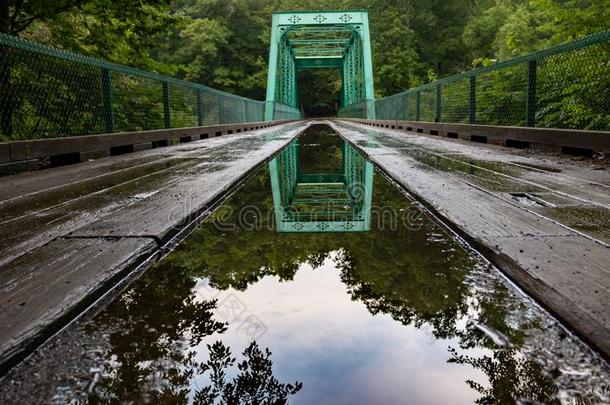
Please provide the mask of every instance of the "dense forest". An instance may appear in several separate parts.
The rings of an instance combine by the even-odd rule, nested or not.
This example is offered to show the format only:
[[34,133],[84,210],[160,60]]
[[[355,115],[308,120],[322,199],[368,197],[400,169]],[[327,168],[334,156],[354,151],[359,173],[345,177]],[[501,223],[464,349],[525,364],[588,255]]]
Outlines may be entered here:
[[[64,49],[103,58],[120,63],[182,78],[255,99],[264,99],[271,12],[282,10],[367,9],[370,14],[376,94],[381,97],[478,66],[491,64],[585,35],[610,28],[610,0],[334,0],[302,0],[297,3],[285,0],[141,0],[136,2],[125,0],[0,0],[0,32],[21,36]],[[340,78],[325,71],[309,72],[299,80],[309,83],[300,99],[315,99],[307,94],[315,94],[318,103],[328,103],[336,97]]]

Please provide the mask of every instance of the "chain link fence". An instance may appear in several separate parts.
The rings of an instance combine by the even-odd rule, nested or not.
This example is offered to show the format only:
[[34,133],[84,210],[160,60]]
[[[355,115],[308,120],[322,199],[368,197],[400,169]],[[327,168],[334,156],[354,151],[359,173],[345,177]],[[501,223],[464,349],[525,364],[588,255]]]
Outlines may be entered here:
[[[17,37],[0,34],[0,141],[32,139],[170,128],[188,127],[263,121],[265,103],[241,97],[197,84],[168,77],[49,47]],[[286,112],[275,119],[300,118]]]
[[339,110],[338,115],[339,117],[350,118],[368,118],[368,104],[366,100],[363,100],[358,102],[342,108]]
[[[597,130],[610,130],[610,30],[491,66],[477,69],[433,82],[390,96],[376,100],[375,105],[376,118],[383,120],[399,120],[511,126]],[[366,118],[366,110],[361,102],[342,109],[339,115],[343,117]]]
[[274,102],[273,106],[274,108],[273,115],[273,119],[276,120],[301,119],[301,113],[299,109],[279,102]]

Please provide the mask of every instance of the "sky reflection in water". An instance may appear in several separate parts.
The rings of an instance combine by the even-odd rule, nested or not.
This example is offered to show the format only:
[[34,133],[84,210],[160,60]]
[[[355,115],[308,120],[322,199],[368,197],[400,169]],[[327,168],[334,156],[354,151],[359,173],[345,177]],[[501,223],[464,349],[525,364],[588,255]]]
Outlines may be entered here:
[[[260,346],[272,348],[275,374],[280,381],[302,380],[304,389],[292,399],[292,403],[364,404],[381,403],[472,403],[478,395],[464,385],[465,377],[485,381],[484,373],[456,365],[447,364],[447,345],[458,346],[457,339],[436,339],[428,328],[405,327],[386,314],[372,316],[364,304],[350,299],[346,285],[341,282],[334,257],[342,252],[333,252],[321,267],[314,270],[307,264],[301,265],[292,282],[280,282],[277,277],[267,276],[243,292],[232,289],[220,292],[209,290],[204,279],[196,289],[203,296],[218,294],[219,301],[231,295],[238,297],[248,311],[260,318],[268,328],[265,334],[257,340]],[[234,329],[231,325],[221,339],[230,347],[245,347],[249,342],[248,333],[240,333],[238,321]],[[468,352],[477,356],[488,351],[474,348]],[[207,355],[202,349],[202,359]]]
[[[524,399],[555,403],[558,395],[583,396],[591,388],[593,371],[586,350],[562,331],[553,320],[513,290],[487,263],[473,254],[418,209],[377,172],[374,181],[373,206],[388,207],[396,213],[408,212],[408,225],[398,220],[395,227],[373,215],[371,231],[355,233],[276,233],[272,215],[263,215],[254,221],[254,230],[238,226],[243,207],[256,207],[260,213],[274,212],[267,167],[256,172],[250,180],[171,254],[144,274],[133,286],[88,324],[88,331],[104,331],[108,335],[100,381],[90,395],[97,398],[160,402],[203,402],[201,398],[222,398],[221,388],[228,397],[244,401],[250,395],[295,403],[356,404],[363,403],[471,403],[475,401],[509,403]],[[324,171],[341,157],[342,144],[338,138],[318,129],[300,141],[306,151],[300,163]],[[544,367],[530,360],[545,352]],[[568,376],[560,370],[569,366],[581,373]],[[242,353],[254,339],[257,345]],[[573,390],[566,392],[566,378]],[[561,391],[554,383],[563,384]]]

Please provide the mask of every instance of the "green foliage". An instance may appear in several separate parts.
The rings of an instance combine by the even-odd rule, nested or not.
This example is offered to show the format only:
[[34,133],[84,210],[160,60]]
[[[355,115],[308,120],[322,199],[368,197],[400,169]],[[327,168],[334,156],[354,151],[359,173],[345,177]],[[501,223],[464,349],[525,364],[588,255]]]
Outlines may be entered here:
[[55,19],[64,12],[69,11],[86,3],[86,0],[58,0],[50,3],[44,0],[4,0],[0,2],[0,32],[12,35],[16,35],[26,29],[35,21],[49,21]]
[[542,373],[540,365],[530,360],[526,359],[514,349],[500,350],[495,351],[492,356],[485,356],[478,358],[459,354],[454,348],[449,349],[452,356],[448,362],[458,364],[467,364],[485,373],[489,381],[489,386],[485,386],[472,380],[467,380],[466,383],[474,390],[483,395],[474,402],[480,404],[510,404],[524,402],[533,403],[560,404],[561,402],[556,397],[557,389],[550,378]]
[[462,70],[470,61],[463,42],[461,36],[468,19],[473,15],[472,0],[454,0],[450,1],[440,0],[413,0],[414,6],[412,20],[412,25],[417,38],[417,47],[420,58],[426,67],[419,75],[426,78],[428,69],[433,68],[441,77]]
[[[368,9],[370,17],[376,96],[383,97],[479,66],[485,66],[610,28],[610,0],[376,0],[304,0],[297,3],[291,0],[145,0],[136,2],[103,0],[60,0],[52,2],[7,0],[0,4],[0,31],[23,35],[43,43],[186,79],[251,98],[264,99],[265,95],[271,12],[281,10]],[[571,83],[576,74],[593,79],[591,87],[599,90],[587,96],[582,87],[566,89],[541,98],[550,102],[549,106],[535,115],[542,126],[560,122],[565,127],[608,128],[607,105],[600,102],[607,81],[601,78],[607,68],[605,49],[600,55],[598,71],[578,72],[571,67],[557,67],[554,76],[564,83]],[[333,114],[340,87],[340,75],[326,71],[303,72],[299,98],[305,109],[316,115]],[[497,91],[498,103],[494,110],[510,109],[511,118],[503,120],[517,126],[523,121],[523,107],[515,107],[514,91],[503,93],[510,84],[488,84]],[[187,113],[172,118],[189,126],[194,119]],[[447,113],[462,117],[457,123],[468,119],[467,110]],[[482,117],[490,116],[492,108],[476,113]],[[447,96],[455,100],[468,96],[460,93]],[[518,109],[520,114],[519,122],[512,119]],[[451,100],[449,108],[461,109]],[[491,89],[486,96],[491,102],[493,97]]]
[[172,69],[164,66],[150,56],[152,50],[171,32],[171,27],[180,22],[168,13],[170,0],[144,0],[136,2],[125,0],[120,1],[104,0],[67,0],[50,2],[33,0],[19,1],[9,0],[9,20],[16,17],[21,23],[15,23],[0,32],[15,34],[20,33],[27,38],[57,47],[87,55],[99,57],[115,62],[137,67],[141,67],[161,73],[172,73]]
[[534,51],[573,40],[580,37],[610,29],[610,0],[570,0],[565,1],[551,0],[477,0],[477,11],[470,16],[462,35],[462,39],[466,48],[470,52],[473,59],[482,58],[496,59],[502,61]]
[[230,349],[219,340],[211,345],[207,345],[210,356],[209,360],[202,367],[205,372],[209,371],[212,384],[201,389],[195,394],[193,403],[197,405],[224,404],[286,404],[289,396],[295,394],[301,390],[303,384],[299,382],[292,384],[280,383],[272,373],[271,351],[269,349],[261,350],[254,340],[243,352],[244,360],[236,365],[241,373],[231,381],[227,382],[227,374],[225,370],[236,364],[236,359],[231,357]]
[[386,1],[369,2],[360,6],[369,10],[370,16],[372,50],[376,97],[384,96],[408,89],[422,83],[426,76],[421,74],[427,72],[426,64],[422,62],[421,55],[418,51],[418,36],[413,27],[412,18],[416,11],[410,1]]
[[475,61],[502,60],[610,28],[610,0],[534,0],[397,0],[368,1],[364,0],[309,0],[296,3],[286,0],[179,0],[171,3],[167,0],[126,1],[92,0],[54,1],[51,8],[47,2],[32,0],[20,2],[9,0],[10,17],[17,18],[10,29],[14,34],[25,30],[24,35],[63,48],[181,77],[249,97],[264,98],[270,19],[272,11],[289,10],[368,9],[370,18],[377,92],[379,96],[386,96],[431,80],[465,70]]
[[168,51],[158,53],[159,59],[164,60],[169,64],[177,64],[181,66],[180,75],[186,79],[247,97],[264,98],[264,90],[266,83],[266,78],[269,14],[266,0],[180,0],[173,4],[174,15],[181,16],[184,26],[174,31],[174,35],[170,38]]
[[299,103],[303,106],[306,116],[335,116],[340,102],[341,92],[340,72],[335,69],[311,69],[299,72],[298,82],[299,94]]
[[[108,332],[108,360],[103,363],[100,371],[104,376],[87,398],[94,403],[142,402],[163,403],[187,403],[192,390],[195,404],[236,403],[286,403],[288,397],[297,393],[302,388],[302,383],[296,382],[292,384],[282,383],[273,375],[271,353],[267,348],[261,349],[254,340],[243,351],[244,360],[238,363],[231,355],[231,349],[219,341],[207,345],[208,357],[207,361],[199,361],[196,350],[188,350],[203,344],[204,340],[210,336],[222,337],[227,330],[227,323],[215,319],[214,311],[217,307],[217,300],[202,300],[193,290],[196,283],[193,274],[186,272],[168,272],[161,269],[151,269],[125,293],[96,318],[96,322],[106,325]],[[210,385],[195,389],[191,385],[194,378],[203,376],[209,379]],[[228,377],[235,374],[231,369],[235,366],[238,372],[234,378]]]

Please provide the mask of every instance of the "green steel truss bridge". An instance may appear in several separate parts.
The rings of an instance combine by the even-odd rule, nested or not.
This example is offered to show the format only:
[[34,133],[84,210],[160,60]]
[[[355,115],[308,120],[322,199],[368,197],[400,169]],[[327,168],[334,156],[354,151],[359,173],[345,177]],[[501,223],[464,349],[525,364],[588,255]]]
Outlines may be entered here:
[[341,106],[344,107],[364,101],[368,104],[366,118],[375,119],[373,73],[368,16],[367,11],[333,11],[327,12],[314,11],[310,12],[283,12],[273,13],[269,62],[265,116],[267,120],[274,119],[275,102],[298,108],[297,74],[301,69],[334,68],[340,70],[342,79]]
[[[278,103],[298,109],[297,75],[301,69],[333,68],[340,71],[342,80],[341,103],[342,108],[364,101],[368,104],[366,118],[374,118],[374,98],[373,71],[368,16],[366,11],[313,11],[309,12],[281,12],[273,14],[272,23],[265,115],[265,120],[273,120]],[[274,199],[276,227],[279,232],[348,232],[369,230],[373,181],[373,166],[346,142],[343,148],[343,166],[340,172],[332,174],[299,173],[297,140],[269,164]]]

